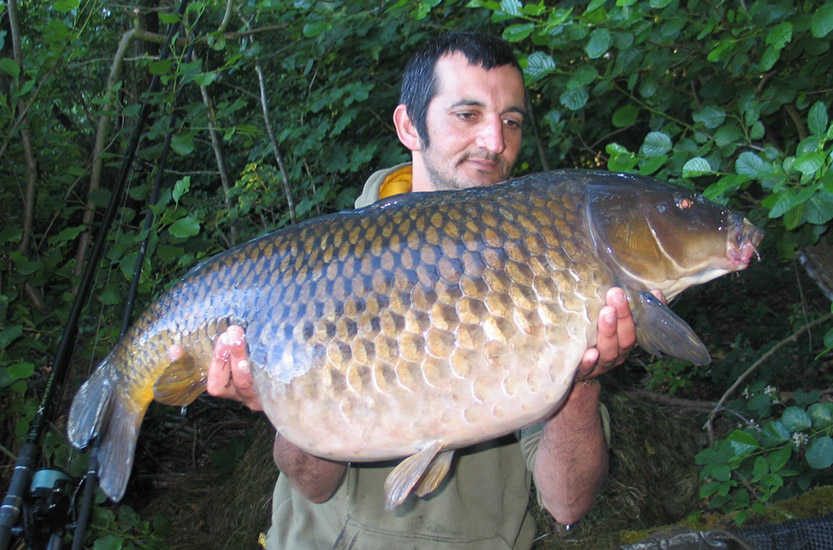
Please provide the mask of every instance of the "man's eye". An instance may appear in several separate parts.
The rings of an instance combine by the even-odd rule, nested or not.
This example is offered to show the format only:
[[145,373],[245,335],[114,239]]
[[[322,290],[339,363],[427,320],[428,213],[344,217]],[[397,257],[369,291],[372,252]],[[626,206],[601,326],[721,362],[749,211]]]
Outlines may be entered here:
[[523,123],[519,121],[514,119],[507,118],[503,120],[503,124],[509,127],[514,128],[521,128]]
[[456,113],[456,118],[466,121],[470,121],[475,119],[476,115],[475,113],[471,112],[460,112]]

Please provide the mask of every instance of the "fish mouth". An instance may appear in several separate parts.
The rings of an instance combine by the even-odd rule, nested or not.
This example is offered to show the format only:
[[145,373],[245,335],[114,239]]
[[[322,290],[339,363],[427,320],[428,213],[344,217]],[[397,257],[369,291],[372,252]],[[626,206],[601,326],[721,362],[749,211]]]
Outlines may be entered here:
[[764,236],[764,232],[755,226],[746,219],[738,217],[737,221],[732,224],[728,239],[727,255],[733,270],[741,270],[746,268],[750,262],[753,255],[760,261],[760,256],[757,248]]

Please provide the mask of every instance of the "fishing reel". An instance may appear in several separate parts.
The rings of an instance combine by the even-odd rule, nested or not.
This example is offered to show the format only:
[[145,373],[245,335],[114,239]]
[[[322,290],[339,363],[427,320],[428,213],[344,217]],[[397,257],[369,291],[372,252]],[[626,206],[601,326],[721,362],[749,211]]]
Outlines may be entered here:
[[35,550],[59,550],[63,548],[63,540],[67,530],[73,526],[75,485],[73,479],[61,470],[53,468],[44,468],[35,472],[23,501],[22,514],[22,524],[12,529],[14,535],[23,538],[27,548]]

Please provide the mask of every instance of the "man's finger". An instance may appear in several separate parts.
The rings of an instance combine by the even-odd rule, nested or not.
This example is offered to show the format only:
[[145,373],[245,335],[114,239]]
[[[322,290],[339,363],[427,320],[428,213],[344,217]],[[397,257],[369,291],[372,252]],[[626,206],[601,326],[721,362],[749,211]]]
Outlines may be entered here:
[[606,294],[607,305],[613,307],[616,313],[616,331],[618,342],[617,356],[623,356],[632,348],[636,341],[635,332],[635,327],[627,298],[623,290],[619,288],[612,288]]

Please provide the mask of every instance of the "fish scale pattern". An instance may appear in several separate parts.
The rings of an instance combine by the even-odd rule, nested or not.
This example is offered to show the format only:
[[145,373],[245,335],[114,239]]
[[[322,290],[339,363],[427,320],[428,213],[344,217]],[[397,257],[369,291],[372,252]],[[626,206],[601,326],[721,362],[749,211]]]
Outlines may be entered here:
[[267,416],[284,435],[309,451],[326,456],[372,460],[414,453],[414,445],[438,434],[458,446],[510,431],[525,421],[532,422],[554,408],[567,389],[580,355],[594,337],[594,320],[612,276],[598,258],[584,223],[582,185],[525,179],[522,183],[469,191],[465,201],[448,193],[393,198],[366,211],[346,212],[294,226],[230,250],[195,269],[139,319],[125,339],[134,343],[116,348],[120,363],[141,365],[123,373],[130,387],[145,387],[135,400],[143,407],[154,397],[143,379],[155,379],[167,366],[165,352],[171,344],[183,345],[195,372],[192,393],[202,391],[205,368],[210,360],[215,337],[233,322],[244,324],[256,382]]
[[544,183],[538,188],[485,189],[459,204],[453,195],[438,193],[426,200],[396,199],[375,209],[372,216],[348,214],[307,226],[273,243],[278,284],[265,289],[263,314],[248,315],[247,336],[259,387],[268,387],[264,405],[269,418],[286,436],[312,452],[337,455],[360,453],[370,440],[388,446],[382,457],[376,450],[373,459],[413,452],[413,445],[442,429],[450,441],[470,432],[467,440],[482,439],[484,430],[505,433],[520,415],[533,421],[558,404],[580,355],[593,337],[595,317],[612,277],[597,257],[584,224],[580,186],[560,186],[557,193]]

